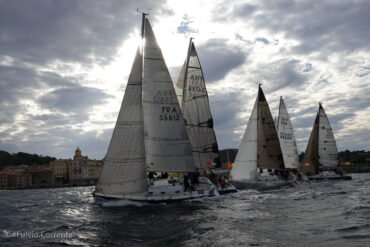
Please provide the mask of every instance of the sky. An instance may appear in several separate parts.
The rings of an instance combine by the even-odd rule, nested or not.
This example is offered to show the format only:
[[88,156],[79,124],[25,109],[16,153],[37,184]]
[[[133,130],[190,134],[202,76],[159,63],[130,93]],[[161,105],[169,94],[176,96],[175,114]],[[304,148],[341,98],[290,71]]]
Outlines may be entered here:
[[139,39],[141,16],[137,9],[150,12],[149,18],[174,82],[176,82],[187,52],[189,37],[193,38],[202,65],[214,121],[219,148],[238,148],[249,118],[257,93],[258,83],[261,83],[273,116],[277,115],[280,95],[284,98],[295,132],[299,152],[305,150],[318,108],[318,102],[322,103],[331,123],[339,150],[370,150],[370,0],[324,0],[320,1],[304,0],[185,0],[124,0],[78,0],[72,1],[32,0],[24,1],[0,0],[0,149],[11,153],[26,152],[63,158],[71,158],[78,147],[91,158],[102,159],[106,153],[121,103]]

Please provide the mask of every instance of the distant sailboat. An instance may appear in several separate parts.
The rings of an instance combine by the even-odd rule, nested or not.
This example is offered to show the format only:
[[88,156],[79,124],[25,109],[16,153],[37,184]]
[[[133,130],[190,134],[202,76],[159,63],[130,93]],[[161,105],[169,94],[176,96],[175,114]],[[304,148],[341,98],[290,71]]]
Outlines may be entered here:
[[277,133],[279,138],[280,144],[282,151],[284,163],[285,168],[292,168],[299,169],[299,159],[297,149],[296,141],[293,128],[290,119],[289,115],[282,97],[280,97],[279,112],[278,117],[276,123]]
[[[259,84],[258,93],[249,121],[241,142],[240,147],[231,171],[231,181],[237,189],[242,189],[280,186],[286,184],[289,174],[284,168],[283,157],[273,119],[267,102],[261,87]],[[281,176],[285,177],[284,181]]]
[[206,87],[203,72],[195,46],[191,39],[190,39],[187,57],[182,68],[176,87],[176,91],[186,124],[186,128],[190,139],[195,165],[202,173],[212,171],[216,173],[215,175],[216,179],[211,179],[218,186],[217,190],[221,193],[236,192],[235,188],[230,184],[226,183],[228,175],[228,171],[222,171],[218,169],[209,169],[212,167],[220,167],[220,162],[218,146],[215,133],[213,127],[213,121]]
[[[311,180],[328,179],[351,179],[351,176],[343,176],[343,174],[338,174],[334,172],[339,163],[338,160],[338,153],[336,143],[334,136],[333,131],[330,125],[329,120],[320,102],[319,107],[315,120],[308,144],[306,150],[301,170],[304,174],[308,175]],[[324,171],[331,171],[326,173],[321,173]]]
[[99,197],[124,199],[155,202],[179,200],[209,196],[218,194],[211,182],[205,178],[199,178],[199,183],[190,185],[185,175],[184,180],[180,179],[160,179],[156,181],[147,178],[147,171],[153,178],[153,173],[160,172],[165,175],[171,172],[190,174],[196,171],[190,143],[186,130],[181,110],[177,100],[173,84],[161,51],[157,43],[149,21],[143,13],[142,38],[146,40],[142,52],[138,50],[134,62],[128,82],[117,121],[94,195]]

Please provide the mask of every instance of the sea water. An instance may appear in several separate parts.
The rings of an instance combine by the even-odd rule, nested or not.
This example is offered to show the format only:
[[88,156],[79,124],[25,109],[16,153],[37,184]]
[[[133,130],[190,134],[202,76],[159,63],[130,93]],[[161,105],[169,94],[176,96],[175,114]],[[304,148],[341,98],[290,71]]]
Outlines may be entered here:
[[263,191],[247,190],[219,197],[207,198],[173,203],[151,204],[126,201],[116,201],[112,202],[98,201],[92,196],[93,187],[85,187],[50,189],[0,191],[0,246],[223,246],[370,246],[370,174],[352,174],[353,181],[326,181],[302,184],[282,189]]

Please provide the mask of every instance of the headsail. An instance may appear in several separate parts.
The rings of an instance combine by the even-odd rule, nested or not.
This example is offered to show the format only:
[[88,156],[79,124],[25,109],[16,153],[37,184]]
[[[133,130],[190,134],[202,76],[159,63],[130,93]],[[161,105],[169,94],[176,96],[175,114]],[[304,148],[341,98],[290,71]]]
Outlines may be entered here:
[[284,164],[286,168],[299,168],[299,161],[297,149],[295,136],[294,135],[294,131],[291,123],[290,118],[283,99],[281,96],[279,107],[279,113],[276,125],[277,125],[277,130],[283,155]]
[[138,49],[124,95],[122,103],[112,137],[104,162],[103,168],[100,175],[98,183],[96,187],[96,192],[110,195],[135,194],[142,193],[147,191],[147,178],[145,164],[144,135],[142,101],[142,58]]
[[257,180],[257,122],[258,102],[258,98],[257,96],[251,115],[249,119],[248,124],[241,141],[239,149],[232,168],[231,172],[230,172],[232,180]]
[[257,151],[258,167],[263,168],[284,168],[282,153],[278,137],[272,116],[267,102],[261,87],[259,85],[258,98],[258,114],[257,134],[258,146]]
[[169,72],[164,60],[161,50],[158,45],[150,24],[146,18],[145,25],[145,40],[143,70],[143,104],[144,120],[145,146],[147,167],[148,171],[179,172],[190,172],[195,171],[195,167],[190,142],[185,126],[183,117]]
[[319,147],[318,151],[319,155],[319,162],[322,166],[327,167],[334,167],[338,165],[338,152],[333,132],[327,116],[320,102],[319,104],[319,111],[318,113],[320,118],[319,125]]
[[190,140],[194,159],[196,167],[207,171],[209,165],[213,163],[219,163],[218,146],[215,133],[213,127],[213,119],[211,113],[207,91],[201,66],[194,44],[190,38],[188,54],[176,86],[178,92],[182,92],[177,99],[182,100],[182,109],[184,118],[186,122],[186,127]]

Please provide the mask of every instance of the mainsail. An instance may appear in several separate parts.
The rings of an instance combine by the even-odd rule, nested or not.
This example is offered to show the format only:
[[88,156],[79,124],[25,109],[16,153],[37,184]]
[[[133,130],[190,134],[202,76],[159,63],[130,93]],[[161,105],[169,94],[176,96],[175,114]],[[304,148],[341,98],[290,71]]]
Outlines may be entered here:
[[333,132],[327,116],[320,102],[319,105],[319,114],[320,118],[319,125],[319,150],[318,148],[319,156],[319,163],[323,165],[325,167],[334,167],[338,165],[338,152]]
[[190,38],[190,40],[188,55],[180,74],[176,87],[178,98],[181,102],[183,114],[186,123],[186,127],[190,140],[194,159],[196,167],[205,170],[213,163],[219,164],[218,146],[215,133],[213,127],[213,119],[211,113],[207,91],[201,66],[194,44]]
[[319,173],[319,167],[334,167],[338,165],[338,153],[332,129],[326,114],[320,102],[319,107],[315,120],[308,144],[307,146],[303,163],[302,171],[309,175],[313,175]]
[[142,102],[142,57],[138,50],[136,55],[128,81],[121,106],[109,147],[104,161],[104,165],[99,178],[96,188],[96,192],[110,195],[135,194],[142,193],[147,191],[147,177],[145,167],[144,134]]
[[257,168],[264,168],[271,169],[284,168],[284,165],[282,161],[282,154],[277,134],[270,110],[261,87],[259,86],[258,94],[245,132],[242,139],[233,167],[231,171],[232,180],[256,180],[257,176]]
[[267,102],[262,89],[259,85],[258,100],[258,117],[257,132],[258,146],[257,150],[258,150],[257,156],[258,162],[258,167],[263,168],[284,168],[282,153],[278,137],[272,116]]
[[190,143],[184,122],[183,115],[177,99],[174,87],[167,67],[164,60],[161,50],[158,45],[150,24],[146,18],[145,25],[145,40],[143,70],[143,101],[144,127],[146,162],[148,171],[170,172],[190,172],[195,171],[195,167]]
[[291,123],[290,118],[283,99],[280,96],[279,112],[277,121],[276,126],[277,124],[277,130],[283,155],[284,164],[286,168],[299,168],[299,161],[296,143],[296,140],[294,135],[294,131]]

